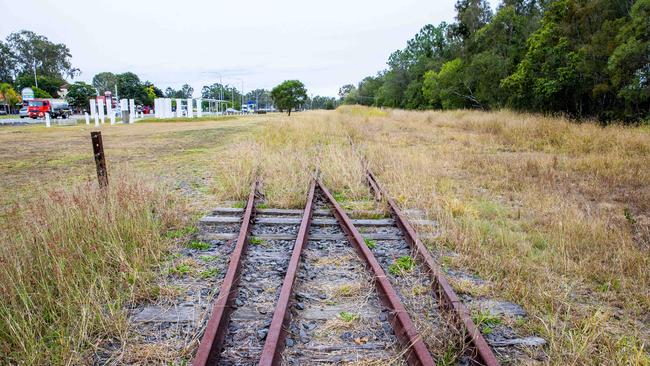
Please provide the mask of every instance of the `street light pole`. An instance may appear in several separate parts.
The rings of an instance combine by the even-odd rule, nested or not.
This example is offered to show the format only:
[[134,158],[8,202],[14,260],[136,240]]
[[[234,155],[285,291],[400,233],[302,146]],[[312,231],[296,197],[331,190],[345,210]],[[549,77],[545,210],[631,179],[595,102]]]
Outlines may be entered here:
[[33,69],[35,81],[35,87],[38,88],[38,84],[36,72],[36,60],[34,57],[33,64]]

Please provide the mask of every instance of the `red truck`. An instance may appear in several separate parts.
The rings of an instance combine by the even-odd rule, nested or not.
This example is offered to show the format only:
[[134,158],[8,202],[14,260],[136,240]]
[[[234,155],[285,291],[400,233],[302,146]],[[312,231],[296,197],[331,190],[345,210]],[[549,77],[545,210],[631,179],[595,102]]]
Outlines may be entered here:
[[49,113],[52,118],[63,117],[61,118],[66,118],[73,113],[66,102],[61,102],[48,99],[33,99],[28,102],[28,109],[27,113],[30,118],[44,118],[46,113]]

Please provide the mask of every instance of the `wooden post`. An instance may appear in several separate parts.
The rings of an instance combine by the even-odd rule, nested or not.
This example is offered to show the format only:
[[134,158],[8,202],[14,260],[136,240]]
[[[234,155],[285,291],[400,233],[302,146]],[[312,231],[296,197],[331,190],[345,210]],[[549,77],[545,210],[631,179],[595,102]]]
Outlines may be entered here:
[[100,130],[91,132],[91,137],[92,143],[97,172],[98,181],[101,188],[108,187],[108,179],[106,166],[106,162],[103,148],[103,144]]

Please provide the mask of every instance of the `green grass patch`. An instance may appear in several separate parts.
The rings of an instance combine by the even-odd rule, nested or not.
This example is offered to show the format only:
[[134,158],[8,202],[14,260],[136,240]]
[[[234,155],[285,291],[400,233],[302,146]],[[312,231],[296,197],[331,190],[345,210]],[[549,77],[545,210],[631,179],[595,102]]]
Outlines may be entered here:
[[198,232],[198,228],[194,226],[188,226],[188,227],[167,231],[164,236],[167,238],[172,239],[177,239]]
[[51,167],[64,167],[75,163],[81,161],[92,161],[92,156],[88,154],[71,154],[64,157],[56,159],[49,160],[45,163]]
[[344,321],[347,322],[352,322],[359,319],[359,316],[356,314],[350,312],[344,311],[343,311],[339,313],[339,318]]
[[490,334],[496,326],[502,323],[502,321],[499,317],[492,314],[488,311],[482,311],[472,315],[472,320],[481,331],[484,334]]
[[367,238],[364,238],[364,241],[367,247],[371,249],[375,249],[377,245],[377,242],[375,240]]
[[403,256],[397,259],[396,259],[394,263],[389,266],[389,273],[394,274],[392,275],[398,276],[403,273],[412,271],[415,265],[415,261],[409,256]]
[[263,245],[266,243],[265,240],[262,239],[258,237],[250,237],[249,242],[253,245]]
[[186,263],[181,263],[174,266],[169,269],[169,274],[177,276],[181,276],[186,275],[190,273],[192,269],[190,265]]
[[364,219],[384,219],[388,217],[385,213],[377,212],[356,212],[355,214],[355,218]]
[[199,277],[206,279],[211,278],[215,276],[219,273],[219,269],[217,268],[213,268],[211,269],[202,271],[199,275],[201,276]]
[[346,194],[343,192],[334,192],[333,195],[334,199],[338,202],[346,201],[347,199]]
[[188,248],[196,250],[206,250],[210,249],[211,245],[208,243],[202,241],[194,240],[187,244],[187,246]]
[[201,255],[200,254],[199,259],[205,262],[212,262],[216,261],[219,257],[215,255]]

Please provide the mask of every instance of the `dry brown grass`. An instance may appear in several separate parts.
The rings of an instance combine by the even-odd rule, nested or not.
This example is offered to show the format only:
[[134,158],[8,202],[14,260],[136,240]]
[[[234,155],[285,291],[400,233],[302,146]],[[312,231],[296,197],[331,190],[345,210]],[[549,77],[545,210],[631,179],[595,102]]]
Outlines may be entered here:
[[443,234],[432,244],[439,249],[456,251],[459,255],[450,259],[451,265],[469,268],[493,283],[487,294],[521,303],[530,313],[530,321],[521,326],[549,340],[550,363],[607,364],[640,364],[648,362],[647,345],[650,338],[647,321],[650,304],[650,280],[647,227],[650,196],[650,134],[647,128],[612,126],[603,128],[591,123],[576,124],[567,120],[505,112],[383,112],[354,107],[341,109],[335,113],[311,113],[264,126],[250,141],[262,147],[258,161],[266,179],[281,183],[284,191],[268,196],[270,205],[299,207],[307,185],[306,172],[295,176],[297,167],[308,169],[320,167],[324,181],[344,201],[367,199],[362,165],[349,144],[351,139],[384,183],[403,206],[422,209],[441,222]]
[[[216,205],[216,200],[243,200],[256,173],[262,176],[269,206],[302,207],[311,174],[318,167],[326,183],[344,203],[369,199],[362,164],[350,144],[350,140],[367,159],[380,180],[404,207],[420,208],[441,223],[442,235],[432,243],[434,250],[454,250],[458,255],[445,258],[449,265],[470,269],[490,282],[486,294],[520,303],[530,314],[529,321],[519,325],[546,338],[551,364],[648,364],[650,296],[650,184],[650,129],[615,126],[602,128],[592,123],[576,124],[566,120],[503,111],[490,113],[470,111],[432,112],[383,111],[354,107],[331,112],[298,113],[289,117],[277,115],[232,121],[152,124],[106,128],[105,142],[110,169],[142,170],[156,174],[161,181],[177,183],[179,192],[186,194],[197,209]],[[21,128],[0,129],[3,217],[9,215],[10,203],[24,199],[53,181],[71,183],[93,178],[88,131],[81,127],[51,129]]]
[[126,318],[122,306],[148,292],[153,279],[151,269],[161,257],[169,243],[161,237],[166,229],[179,223],[177,215],[182,209],[168,193],[141,179],[120,176],[112,178],[109,190],[100,190],[93,184],[82,184],[72,189],[53,190],[13,210],[10,222],[2,221],[0,236],[3,244],[0,250],[0,333],[1,364],[77,364],[89,362],[87,351],[101,337],[120,333],[124,330]]

